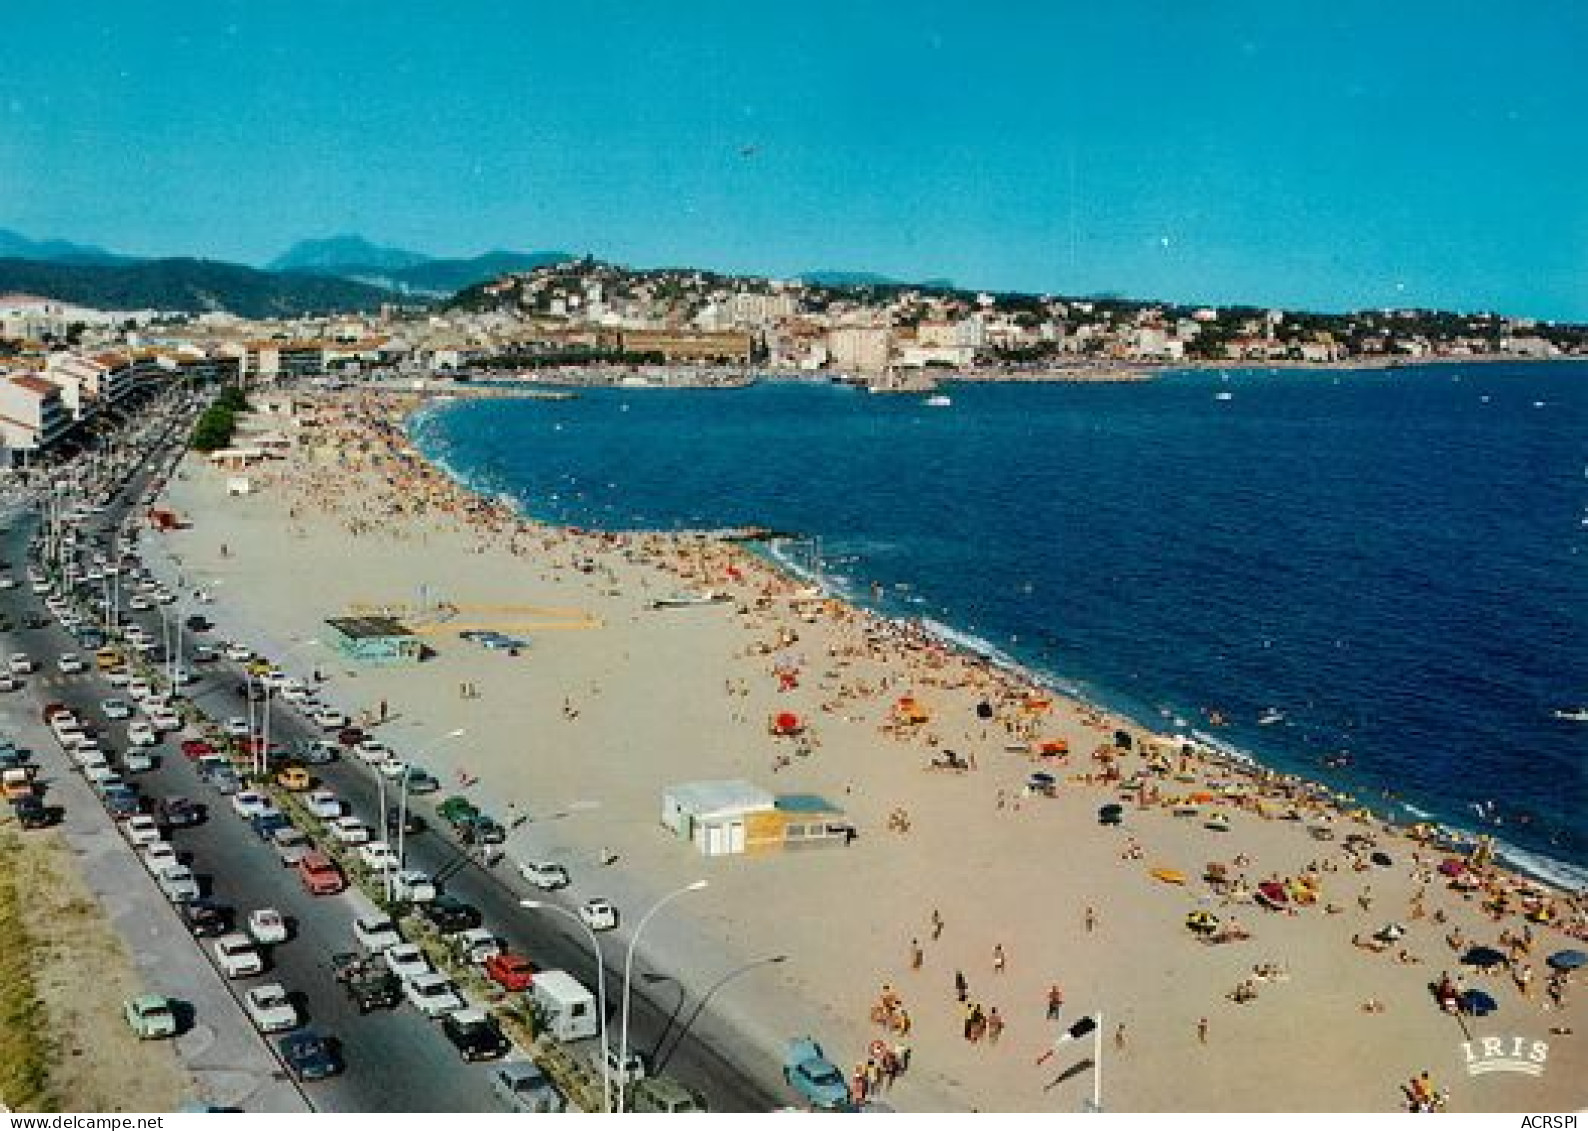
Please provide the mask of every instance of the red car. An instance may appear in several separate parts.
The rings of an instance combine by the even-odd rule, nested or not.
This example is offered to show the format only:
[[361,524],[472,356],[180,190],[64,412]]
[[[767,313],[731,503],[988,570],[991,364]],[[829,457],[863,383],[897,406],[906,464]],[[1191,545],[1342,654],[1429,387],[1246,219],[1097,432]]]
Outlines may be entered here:
[[217,753],[216,747],[206,741],[195,739],[183,740],[180,746],[182,753],[191,760],[196,760],[206,755]]
[[488,959],[485,965],[485,972],[487,977],[509,991],[520,991],[528,989],[532,983],[536,968],[532,962],[524,956],[511,952],[503,952],[494,955]]
[[299,860],[297,868],[301,882],[307,891],[313,895],[324,895],[335,894],[345,889],[346,881],[342,872],[337,865],[321,852],[311,850]]

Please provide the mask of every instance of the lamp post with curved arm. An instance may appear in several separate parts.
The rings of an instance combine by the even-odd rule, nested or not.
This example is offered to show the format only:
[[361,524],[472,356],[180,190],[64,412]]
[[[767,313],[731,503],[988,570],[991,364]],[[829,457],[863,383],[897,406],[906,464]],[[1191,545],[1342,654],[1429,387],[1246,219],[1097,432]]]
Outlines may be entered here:
[[[405,865],[405,835],[410,777],[415,767],[415,761],[410,761],[405,766],[400,778],[400,789],[396,847],[398,858],[396,873],[400,874]],[[421,757],[435,750],[445,741],[463,736],[466,732],[466,728],[457,728],[447,733],[428,745],[421,753]],[[393,898],[394,872],[389,868],[386,873],[385,890],[388,902]],[[384,776],[377,772],[381,787],[381,820],[386,821],[384,797]]]
[[[263,701],[261,747],[259,758],[260,773],[268,774],[269,762],[272,686],[261,677],[260,682],[265,692]],[[306,648],[319,645],[318,639],[312,638],[300,642],[282,654],[282,660]],[[280,671],[280,661],[275,666]]]
[[[703,878],[661,897],[643,916],[634,930],[627,949],[624,966],[623,995],[620,1031],[619,1065],[622,1072],[627,1075],[628,1039],[632,965],[637,943],[646,925],[664,906],[679,897],[706,888],[709,882]],[[619,1111],[623,1111],[623,1096],[620,1088],[619,1097]]]
[[603,1111],[608,1114],[612,1113],[611,1067],[610,1063],[604,966],[604,962],[598,938],[588,924],[575,913],[557,904],[535,899],[525,899],[518,901],[521,907],[532,910],[544,909],[554,911],[572,920],[587,935],[597,964],[597,992],[599,1013],[603,1093]]

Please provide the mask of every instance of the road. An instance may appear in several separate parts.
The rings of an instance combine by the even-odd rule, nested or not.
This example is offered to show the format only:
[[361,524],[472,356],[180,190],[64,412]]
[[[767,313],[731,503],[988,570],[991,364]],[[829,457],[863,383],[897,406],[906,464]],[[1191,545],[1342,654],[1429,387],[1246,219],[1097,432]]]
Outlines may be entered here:
[[[162,747],[170,755],[137,782],[149,797],[181,794],[211,804],[210,818],[201,826],[176,832],[172,839],[216,897],[241,911],[272,905],[295,921],[295,936],[271,955],[270,967],[260,980],[279,981],[297,995],[312,1025],[339,1038],[347,1070],[342,1076],[304,1089],[315,1107],[327,1111],[499,1111],[486,1082],[489,1066],[463,1064],[435,1025],[407,1006],[360,1017],[331,977],[331,954],[354,947],[350,921],[367,906],[355,894],[312,898],[220,796],[201,782],[170,740]],[[631,1006],[630,1045],[706,1095],[714,1111],[766,1111],[786,1103],[776,1067],[756,1053],[743,1065],[733,1055],[741,1046],[698,1002],[683,1001],[678,985],[663,977],[637,977]],[[428,804],[417,804],[433,830],[408,839],[408,862],[443,880],[446,892],[479,907],[493,933],[544,968],[562,968],[594,987],[596,967],[584,934],[559,916],[538,914],[518,907],[520,898],[544,896],[504,869],[486,870],[444,835]],[[60,701],[79,710],[108,736],[111,750],[126,749],[124,724],[105,719],[98,703],[115,692],[97,674],[61,675],[54,664],[61,652],[84,650],[52,620],[50,627],[7,633],[6,651],[25,651],[39,661],[44,671],[31,679],[28,691],[37,702]],[[188,666],[201,678],[184,695],[215,720],[248,715],[241,670],[226,661]],[[377,776],[351,758],[315,770],[372,827],[381,827]],[[287,746],[323,736],[319,729],[279,699],[271,703],[271,740]],[[145,468],[96,523],[102,530],[116,527],[157,471]],[[0,611],[17,623],[42,609],[41,599],[21,587],[0,593]],[[607,940],[607,979],[614,1045],[621,979],[620,947]],[[5,557],[19,573],[31,524],[19,522],[3,540]],[[159,639],[160,615],[154,611],[128,614]]]

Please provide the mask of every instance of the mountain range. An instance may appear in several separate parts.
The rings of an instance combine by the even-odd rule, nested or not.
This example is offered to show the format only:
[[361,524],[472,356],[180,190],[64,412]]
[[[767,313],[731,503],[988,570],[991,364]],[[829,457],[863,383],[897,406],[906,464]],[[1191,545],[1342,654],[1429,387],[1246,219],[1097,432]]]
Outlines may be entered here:
[[114,263],[84,263],[67,260],[47,261],[0,257],[0,293],[15,292],[45,296],[102,310],[157,310],[196,313],[223,310],[249,318],[283,318],[312,313],[346,310],[372,310],[400,298],[391,291],[336,277],[262,271],[236,264],[187,258],[132,260]]
[[471,258],[437,258],[399,248],[378,246],[354,234],[325,239],[301,241],[267,265],[270,271],[334,276],[386,288],[408,296],[442,297],[511,272],[525,271],[575,258],[567,252],[553,251],[523,253],[496,249]]
[[299,242],[262,268],[186,257],[148,258],[121,255],[96,246],[60,240],[37,240],[0,228],[0,291],[32,293],[102,309],[201,312],[222,309],[247,317],[281,317],[334,309],[373,309],[382,303],[441,297],[514,271],[524,271],[574,258],[560,251],[521,253],[497,250],[469,258],[439,258],[399,248],[378,245],[354,234]]

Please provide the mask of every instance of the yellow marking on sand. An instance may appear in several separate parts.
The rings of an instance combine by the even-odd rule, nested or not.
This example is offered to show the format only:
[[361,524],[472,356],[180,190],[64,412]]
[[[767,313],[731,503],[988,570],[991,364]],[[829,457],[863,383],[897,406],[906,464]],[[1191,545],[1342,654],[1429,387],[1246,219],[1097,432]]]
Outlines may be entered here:
[[604,627],[604,622],[598,618],[586,618],[578,621],[532,622],[461,623],[447,622],[431,623],[410,627],[409,631],[415,634],[429,635],[440,634],[457,634],[468,631],[526,632],[593,629]]

